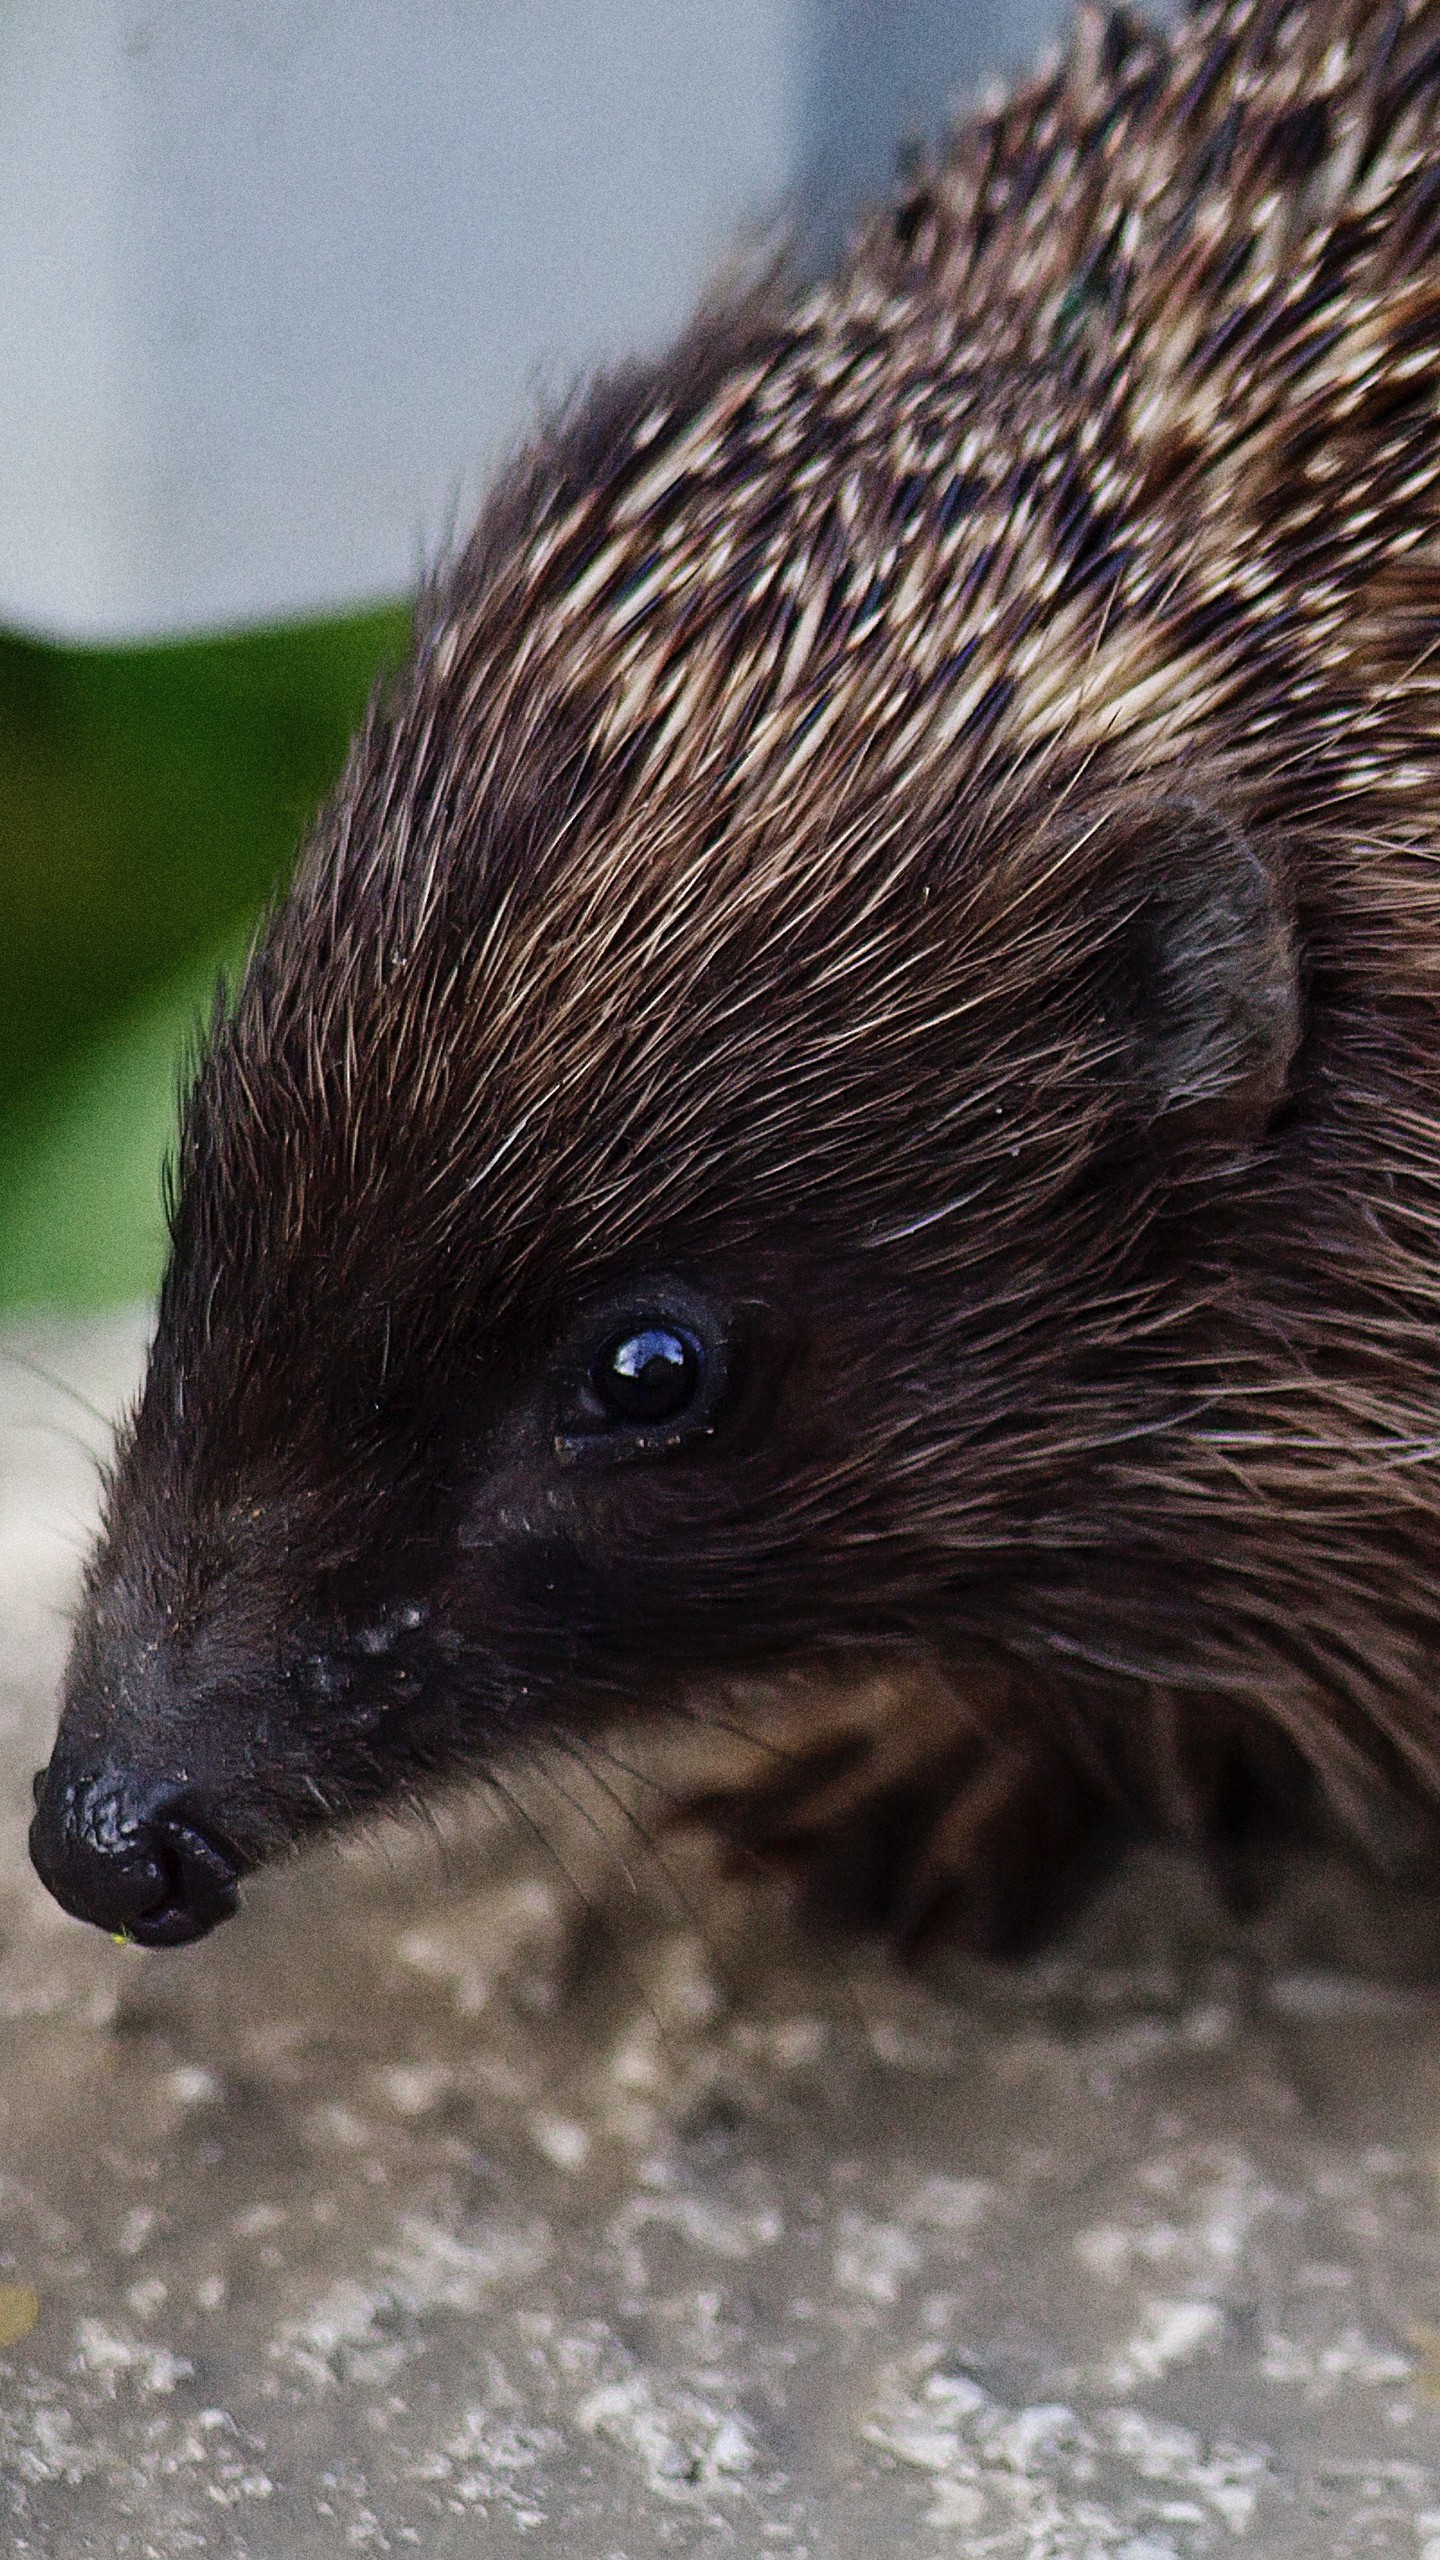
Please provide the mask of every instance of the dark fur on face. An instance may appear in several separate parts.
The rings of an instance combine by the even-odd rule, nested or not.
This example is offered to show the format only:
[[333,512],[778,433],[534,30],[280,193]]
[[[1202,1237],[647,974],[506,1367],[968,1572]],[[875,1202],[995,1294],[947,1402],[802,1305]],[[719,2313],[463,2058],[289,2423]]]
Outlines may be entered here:
[[[1354,1796],[1374,1769],[1433,1784],[1440,1376],[1435,603],[1440,575],[1439,8],[1300,3],[1206,10],[1169,46],[1120,17],[1082,24],[1069,63],[986,120],[807,298],[762,292],[538,441],[422,611],[413,662],[381,703],[198,1071],[175,1168],[172,1255],[144,1397],[120,1451],[36,1848],[94,1770],[157,1771],[241,1867],[314,1825],[532,1740],[747,1672],[918,1662],[947,1684],[959,1737],[987,1700],[1020,1772],[1018,1838],[1041,1852],[1061,1789],[1092,1811],[1112,1791],[1203,1827],[1214,1770],[1267,1730]],[[658,1334],[683,1348],[690,1399],[654,1423],[606,1406],[607,1359]],[[906,1798],[917,1849],[946,1806],[938,1777]]]

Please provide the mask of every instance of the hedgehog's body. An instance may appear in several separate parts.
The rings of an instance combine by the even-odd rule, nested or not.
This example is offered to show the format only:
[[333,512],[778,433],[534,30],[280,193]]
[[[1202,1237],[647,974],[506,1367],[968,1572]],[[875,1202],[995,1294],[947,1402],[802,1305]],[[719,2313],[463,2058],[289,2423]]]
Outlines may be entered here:
[[146,1393],[119,1471],[35,1844],[66,1899],[154,1936],[192,1934],[224,1899],[223,1871],[299,1833],[310,1802],[363,1803],[524,1735],[758,1665],[917,1658],[954,1684],[956,1744],[979,1697],[1057,1808],[1068,1786],[1203,1810],[1235,1737],[1277,1731],[1343,1787],[1374,1765],[1430,1783],[1440,1769],[1440,872],[1440,6],[1304,1],[1203,15],[1170,48],[1124,23],[1084,29],[1067,68],[959,135],[952,157],[810,298],[703,324],[667,364],[597,399],[516,473],[427,612],[413,666],[373,723],[200,1075],[181,1158],[174,1258]]

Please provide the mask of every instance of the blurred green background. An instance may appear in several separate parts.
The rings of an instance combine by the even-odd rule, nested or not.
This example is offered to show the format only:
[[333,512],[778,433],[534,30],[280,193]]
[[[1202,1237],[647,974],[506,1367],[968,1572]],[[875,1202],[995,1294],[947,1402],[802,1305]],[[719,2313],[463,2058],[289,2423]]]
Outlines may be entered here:
[[286,875],[302,831],[332,783],[377,673],[403,652],[409,625],[404,608],[295,628],[137,650],[61,649],[0,634],[0,1310],[39,1303],[80,1308],[146,1295],[156,1283],[163,1248],[158,1171],[173,1123],[177,1077],[220,968],[242,955],[255,914]]

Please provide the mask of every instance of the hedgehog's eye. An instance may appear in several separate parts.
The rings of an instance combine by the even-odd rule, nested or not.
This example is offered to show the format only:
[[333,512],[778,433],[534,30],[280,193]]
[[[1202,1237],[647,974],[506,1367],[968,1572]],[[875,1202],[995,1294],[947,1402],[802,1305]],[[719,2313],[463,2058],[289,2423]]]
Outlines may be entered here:
[[702,1379],[704,1360],[701,1345],[691,1333],[664,1322],[657,1322],[612,1339],[601,1352],[592,1369],[592,1385],[601,1403],[620,1421],[649,1426],[675,1419],[691,1404]]
[[733,1361],[729,1327],[721,1311],[688,1285],[671,1281],[658,1294],[599,1314],[573,1344],[567,1366],[571,1383],[562,1394],[555,1438],[556,1453],[565,1461],[607,1461],[664,1456],[713,1435],[732,1383]]

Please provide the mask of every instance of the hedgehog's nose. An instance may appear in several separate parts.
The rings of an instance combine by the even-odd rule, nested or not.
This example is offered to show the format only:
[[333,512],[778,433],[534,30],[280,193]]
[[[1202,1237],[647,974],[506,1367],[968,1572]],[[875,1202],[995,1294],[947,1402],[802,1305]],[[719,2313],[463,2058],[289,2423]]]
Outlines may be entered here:
[[77,1772],[64,1766],[59,1752],[34,1781],[36,1809],[30,1832],[30,1853],[41,1879],[64,1908],[76,1916],[148,1946],[176,1945],[200,1938],[236,1908],[237,1866],[232,1856],[204,1825],[193,1802],[168,1781],[148,1787],[109,1771]]

